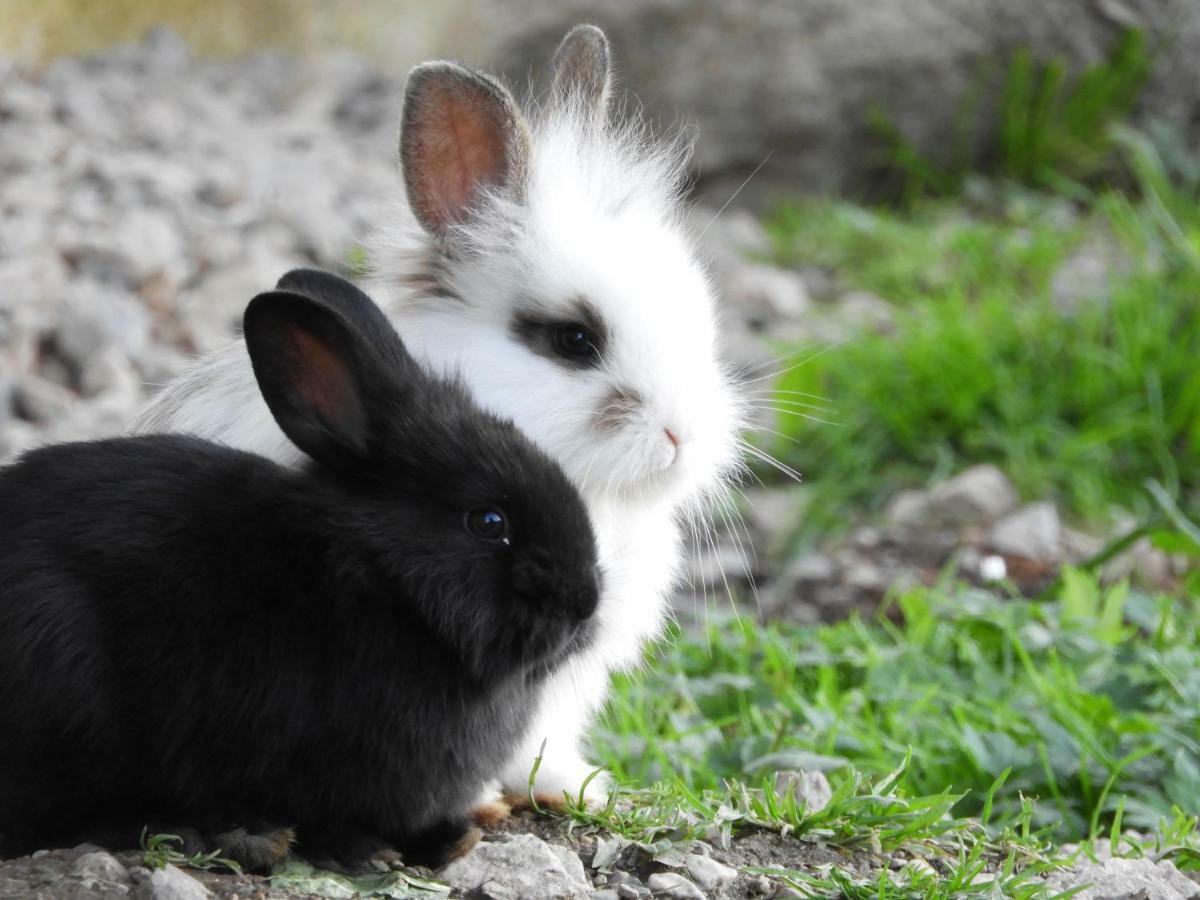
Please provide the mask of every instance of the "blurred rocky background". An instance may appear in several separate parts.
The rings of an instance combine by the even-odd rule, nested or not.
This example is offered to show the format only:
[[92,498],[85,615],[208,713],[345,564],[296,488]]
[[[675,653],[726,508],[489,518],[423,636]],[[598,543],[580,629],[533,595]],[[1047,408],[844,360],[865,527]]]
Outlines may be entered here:
[[[1115,120],[1134,129],[1167,129],[1185,162],[1200,135],[1200,5],[1188,0],[1081,0],[1065,3],[934,0],[720,2],[712,0],[545,4],[459,0],[437,5],[413,2],[111,2],[0,2],[0,462],[42,442],[119,433],[153,389],[232,334],[246,300],[295,265],[315,264],[353,275],[363,264],[359,243],[383,206],[403,202],[394,156],[404,71],[418,60],[449,54],[500,72],[517,88],[541,89],[553,47],[571,23],[591,19],[609,30],[622,89],[639,98],[649,119],[695,129],[696,230],[728,308],[730,354],[760,388],[802,355],[899,335],[913,311],[900,284],[892,297],[861,276],[854,256],[823,253],[803,228],[825,214],[811,206],[797,233],[787,205],[814,196],[903,204],[915,193],[952,192],[957,206],[929,235],[945,234],[1003,208],[1000,242],[1038,239],[1022,215],[1072,237],[1029,283],[1025,270],[1013,277],[1020,290],[1045,294],[1062,315],[1106,296],[1108,282],[1141,266],[1070,185],[1122,184],[1129,171],[1113,167],[1106,134]],[[1037,592],[1054,578],[1062,562],[1083,563],[1137,524],[1137,510],[1080,510],[1062,491],[1032,487],[991,451],[947,457],[862,503],[828,506],[826,496],[763,467],[741,510],[745,525],[725,521],[693,556],[694,587],[680,595],[680,611],[707,615],[737,594],[766,616],[823,621],[877,605],[889,592],[951,575]],[[1112,577],[1131,575],[1158,586],[1179,585],[1185,563],[1141,539],[1106,562]],[[866,208],[829,208],[851,243],[893,227]],[[820,485],[826,459],[782,446],[771,449]],[[811,410],[832,429],[853,397],[820,395]],[[783,429],[772,410],[758,410],[766,445]],[[806,405],[794,393],[773,398],[794,412]],[[1027,184],[997,188],[976,173]],[[818,512],[829,528],[803,530]]]
[[1073,0],[1048,4],[1038,0],[878,0],[867,5],[825,0],[619,0],[607,3],[571,0],[549,4],[516,0],[454,0],[432,5],[414,0],[363,0],[333,5],[310,0],[264,0],[249,5],[231,0],[115,0],[101,5],[65,0],[34,4],[5,0],[0,5],[0,53],[26,60],[95,51],[159,25],[171,27],[202,53],[231,55],[268,48],[311,57],[341,46],[362,55],[381,71],[400,76],[414,62],[433,56],[452,56],[485,64],[519,88],[541,83],[546,61],[568,27],[583,20],[605,27],[617,50],[623,85],[635,93],[653,119],[694,123],[699,135],[696,163],[699,190],[722,201],[753,171],[760,170],[740,200],[762,207],[781,192],[884,193],[895,188],[889,132],[894,130],[916,151],[935,163],[973,165],[996,159],[1009,65],[1018,54],[1060,66],[1068,77],[1104,61],[1126,34],[1135,29],[1146,42],[1149,71],[1135,102],[1134,119],[1168,118],[1193,138],[1200,133],[1200,6],[1190,0]]

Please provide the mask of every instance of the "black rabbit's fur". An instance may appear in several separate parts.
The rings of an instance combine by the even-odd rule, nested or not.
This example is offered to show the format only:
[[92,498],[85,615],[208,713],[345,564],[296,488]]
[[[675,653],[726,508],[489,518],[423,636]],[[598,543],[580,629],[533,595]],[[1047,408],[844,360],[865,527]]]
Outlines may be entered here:
[[[8,854],[154,822],[189,824],[204,831],[295,826],[299,851],[351,867],[379,848],[396,847],[412,862],[439,864],[466,831],[465,813],[527,725],[541,677],[586,641],[598,593],[594,540],[582,502],[560,471],[510,425],[477,409],[460,387],[420,371],[376,306],[334,276],[303,272],[286,276],[279,291],[254,300],[246,315],[247,340],[263,392],[284,431],[315,461],[291,470],[253,455],[186,436],[151,436],[44,447],[0,473],[0,838]],[[464,514],[480,507],[502,509],[510,529],[511,544],[484,541],[464,527]],[[306,360],[331,377],[308,378]],[[362,403],[358,413],[341,408],[347,396]]]

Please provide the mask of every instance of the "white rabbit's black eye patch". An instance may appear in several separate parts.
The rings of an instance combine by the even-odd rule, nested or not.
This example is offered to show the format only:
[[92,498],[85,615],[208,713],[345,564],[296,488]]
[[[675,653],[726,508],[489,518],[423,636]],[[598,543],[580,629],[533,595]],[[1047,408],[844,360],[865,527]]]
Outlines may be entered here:
[[534,308],[516,312],[510,327],[515,338],[535,352],[571,368],[595,368],[600,365],[607,340],[607,335],[601,317],[587,301],[580,299],[574,302],[571,309],[553,312]]

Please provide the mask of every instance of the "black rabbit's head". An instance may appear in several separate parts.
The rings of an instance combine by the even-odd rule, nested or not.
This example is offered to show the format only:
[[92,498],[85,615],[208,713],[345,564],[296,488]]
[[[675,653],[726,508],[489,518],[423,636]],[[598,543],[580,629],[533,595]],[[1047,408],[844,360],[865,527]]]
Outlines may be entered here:
[[255,297],[245,313],[245,337],[260,389],[280,427],[347,499],[340,525],[350,531],[350,540],[369,551],[373,578],[396,586],[440,642],[452,649],[476,677],[485,680],[503,672],[543,670],[586,640],[599,595],[595,540],[584,504],[562,471],[511,424],[479,409],[459,383],[430,375],[409,356],[396,332],[375,304],[349,283],[326,273],[299,271],[285,275],[276,291]]

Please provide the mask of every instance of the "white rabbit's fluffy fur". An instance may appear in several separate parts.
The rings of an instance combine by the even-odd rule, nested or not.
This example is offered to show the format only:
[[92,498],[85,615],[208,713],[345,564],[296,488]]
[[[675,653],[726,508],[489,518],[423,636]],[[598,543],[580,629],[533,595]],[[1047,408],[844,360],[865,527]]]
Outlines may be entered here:
[[[367,291],[387,310],[412,353],[437,369],[460,374],[480,404],[511,419],[564,467],[586,498],[599,541],[604,580],[597,642],[549,684],[539,716],[518,756],[507,763],[500,779],[505,790],[524,795],[532,762],[546,740],[536,788],[540,795],[575,794],[593,768],[580,755],[580,737],[605,699],[610,671],[638,664],[645,643],[658,634],[665,620],[667,597],[679,571],[681,517],[692,514],[730,477],[738,459],[739,400],[717,356],[717,319],[711,286],[682,227],[681,193],[687,150],[683,141],[654,141],[640,124],[614,124],[607,114],[607,46],[598,30],[584,28],[567,35],[602,51],[603,77],[599,96],[572,88],[571,73],[556,72],[556,88],[547,104],[525,119],[512,105],[514,177],[481,187],[469,210],[439,231],[398,203],[394,221],[383,223],[369,245],[375,274]],[[241,343],[206,361],[162,392],[140,420],[142,430],[189,430],[290,463],[301,455],[280,433],[260,398]],[[582,315],[596,320],[605,342],[596,367],[570,366],[524,341],[515,325],[523,316],[546,322],[579,321]],[[604,794],[599,778],[589,791],[594,799]],[[484,87],[508,94],[488,79]]]

